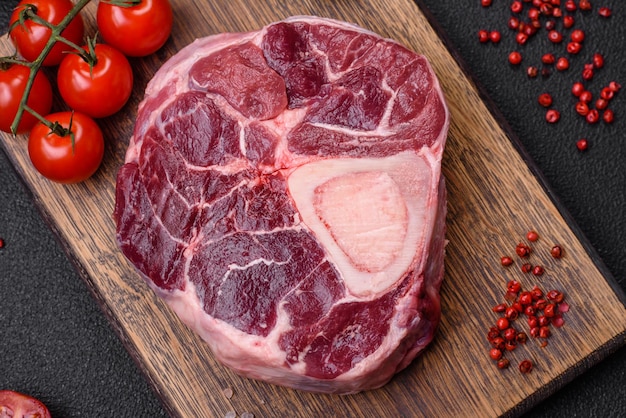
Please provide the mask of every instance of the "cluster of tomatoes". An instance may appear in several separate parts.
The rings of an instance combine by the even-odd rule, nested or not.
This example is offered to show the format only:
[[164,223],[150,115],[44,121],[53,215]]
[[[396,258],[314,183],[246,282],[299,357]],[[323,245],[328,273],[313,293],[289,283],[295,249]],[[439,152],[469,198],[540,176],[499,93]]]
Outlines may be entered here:
[[[46,178],[61,183],[75,183],[85,180],[97,171],[104,154],[103,133],[94,119],[110,116],[122,109],[131,95],[133,86],[133,72],[127,57],[139,57],[153,54],[169,39],[173,22],[173,13],[169,0],[99,0],[96,17],[98,33],[103,42],[97,43],[96,38],[84,40],[85,26],[79,9],[90,0],[80,0],[75,3],[70,0],[21,0],[11,16],[9,35],[21,58],[0,62],[0,130],[16,134],[28,134],[28,152],[34,167]],[[52,113],[53,89],[45,73],[37,70],[25,107],[22,100],[33,66],[57,67],[56,82],[60,96],[71,110]],[[17,127],[13,126],[18,110],[23,112]],[[49,40],[59,38],[50,49]]]

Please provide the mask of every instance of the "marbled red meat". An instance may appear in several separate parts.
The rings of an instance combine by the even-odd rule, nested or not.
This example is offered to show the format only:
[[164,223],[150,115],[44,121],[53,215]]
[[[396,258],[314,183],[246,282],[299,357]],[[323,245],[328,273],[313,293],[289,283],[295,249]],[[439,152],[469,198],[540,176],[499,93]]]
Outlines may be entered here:
[[304,16],[273,23],[256,32],[217,35],[197,40],[170,59],[148,84],[123,166],[118,173],[114,216],[121,250],[151,286],[185,322],[209,344],[217,359],[242,375],[300,389],[332,393],[352,393],[381,386],[413,360],[432,341],[440,316],[439,293],[444,267],[446,195],[440,166],[450,119],[441,88],[426,59],[395,42],[345,22]]

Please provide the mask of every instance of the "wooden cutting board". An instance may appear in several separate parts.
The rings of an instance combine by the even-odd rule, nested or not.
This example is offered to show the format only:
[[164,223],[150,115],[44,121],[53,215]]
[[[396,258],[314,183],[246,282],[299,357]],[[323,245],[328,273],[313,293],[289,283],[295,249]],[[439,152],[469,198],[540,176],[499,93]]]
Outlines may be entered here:
[[[2,145],[31,192],[36,203],[117,332],[172,416],[187,417],[222,417],[229,411],[253,413],[255,417],[438,417],[518,415],[626,342],[626,298],[590,249],[579,238],[568,217],[563,215],[521,152],[484,103],[475,85],[469,80],[415,3],[409,0],[367,1],[280,1],[254,2],[239,0],[217,1],[172,0],[176,20],[171,39],[161,51],[150,57],[132,60],[136,77],[134,96],[121,113],[99,122],[108,140],[104,163],[95,177],[84,183],[70,186],[55,185],[41,178],[29,164],[25,137],[1,136]],[[394,39],[429,57],[444,89],[451,112],[451,126],[444,161],[449,201],[446,272],[441,295],[443,317],[437,336],[428,350],[382,389],[349,396],[335,396],[306,393],[241,378],[215,362],[206,345],[188,329],[151,292],[116,248],[112,216],[116,173],[122,162],[145,85],[162,63],[195,38],[226,31],[253,31],[271,22],[299,14],[310,14],[350,21]],[[516,278],[529,288],[533,285],[564,290],[571,308],[563,328],[555,329],[547,347],[541,348],[538,340],[532,340],[509,355],[514,367],[499,371],[488,356],[487,330],[498,317],[490,308],[503,300],[506,281]],[[520,273],[519,268],[503,269],[499,263],[500,255],[514,254],[514,247],[531,227],[541,234],[531,261],[545,265],[546,273],[539,279]],[[525,357],[536,362],[531,374],[521,375],[515,366]],[[554,242],[563,245],[566,256],[560,260],[551,259],[547,252]],[[93,29],[96,3],[92,2],[82,13]],[[13,51],[6,37],[1,37],[0,52],[5,55]]]

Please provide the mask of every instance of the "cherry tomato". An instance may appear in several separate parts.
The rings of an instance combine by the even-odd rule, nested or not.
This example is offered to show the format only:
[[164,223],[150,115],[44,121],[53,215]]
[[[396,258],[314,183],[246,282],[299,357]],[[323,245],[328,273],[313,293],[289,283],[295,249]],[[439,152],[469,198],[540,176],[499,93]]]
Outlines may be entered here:
[[51,418],[51,414],[45,405],[40,401],[30,396],[17,392],[9,390],[0,390],[0,417],[28,417]]
[[104,142],[102,133],[96,122],[88,116],[78,112],[65,111],[45,116],[52,123],[57,122],[64,128],[69,129],[71,119],[71,130],[74,134],[74,144],[70,135],[61,136],[56,133],[51,133],[50,128],[40,122],[35,125],[31,131],[28,143],[28,151],[33,166],[45,177],[53,181],[61,183],[75,183],[85,180],[95,173],[101,163],[104,152]]
[[[18,51],[26,61],[34,61],[41,53],[51,35],[50,29],[29,19],[20,24],[19,20],[20,12],[29,5],[35,6],[37,16],[54,25],[58,24],[71,10],[74,6],[71,0],[22,0],[14,10],[10,20],[11,29],[10,36]],[[83,43],[84,25],[81,15],[79,13],[69,24],[61,34],[65,38],[79,45]],[[64,57],[64,51],[71,51],[71,47],[61,42],[57,42],[42,63],[46,66],[58,65]]]
[[[112,115],[121,109],[128,100],[132,92],[133,82],[133,74],[132,69],[126,57],[116,49],[106,44],[96,44],[94,49],[95,53],[95,63],[93,67],[82,57],[76,54],[69,54],[64,58],[59,67],[57,77],[58,88],[63,99],[71,108],[94,118],[100,118]],[[88,47],[84,47],[87,52]]]
[[[12,64],[6,69],[0,64],[0,130],[11,133],[11,126],[14,120],[30,74],[30,69],[24,65]],[[52,99],[53,95],[51,86],[46,76],[42,72],[38,72],[35,77],[27,103],[28,106],[41,115],[44,116],[50,112],[52,104]],[[16,134],[26,133],[33,127],[37,120],[34,116],[26,111],[24,111],[20,123],[18,124]]]
[[102,1],[98,4],[97,13],[97,25],[100,33],[105,42],[113,46],[128,56],[140,57],[154,53],[166,42],[170,35],[173,23],[173,13],[172,8],[168,0],[141,0],[140,4],[130,7],[117,6]]

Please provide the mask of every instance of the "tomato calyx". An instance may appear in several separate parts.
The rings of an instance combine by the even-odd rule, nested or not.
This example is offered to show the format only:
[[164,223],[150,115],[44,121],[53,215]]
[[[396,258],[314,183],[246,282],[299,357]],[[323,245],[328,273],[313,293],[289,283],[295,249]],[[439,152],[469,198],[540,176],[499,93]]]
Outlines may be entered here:
[[43,117],[39,120],[50,129],[49,135],[55,135],[61,137],[65,137],[69,135],[71,140],[72,155],[75,153],[75,135],[72,129],[74,113],[75,112],[71,111],[68,127],[66,128],[61,125],[58,121],[51,123]]
[[23,65],[27,67],[30,67],[30,63],[22,60],[18,58],[17,53],[11,56],[0,57],[0,71],[5,71],[9,69],[14,65]]
[[90,71],[91,76],[93,77],[93,68],[97,65],[98,61],[97,55],[95,49],[97,42],[97,33],[92,37],[87,37],[86,41],[86,45],[87,49],[82,48],[69,52],[79,56],[89,65]]

